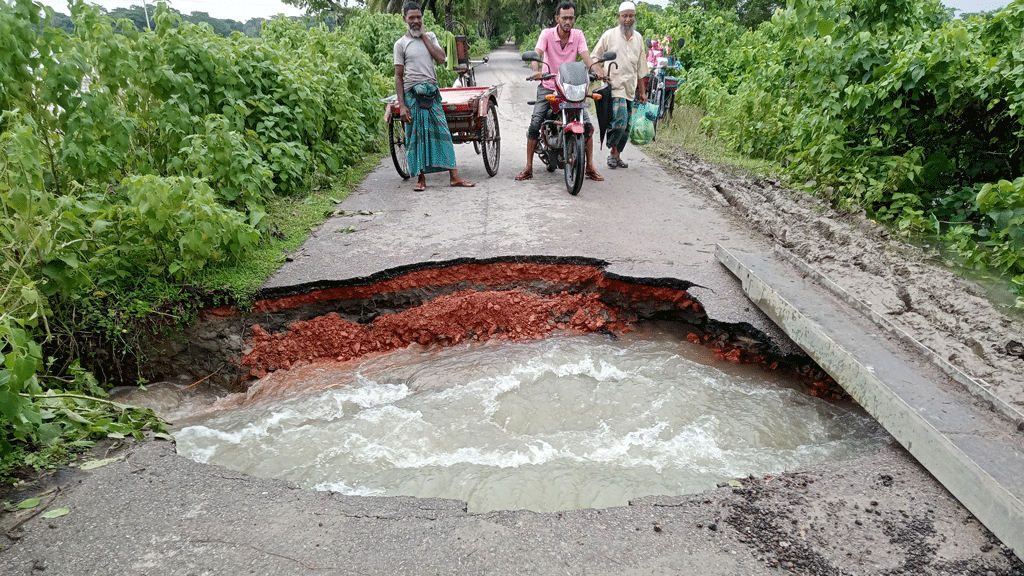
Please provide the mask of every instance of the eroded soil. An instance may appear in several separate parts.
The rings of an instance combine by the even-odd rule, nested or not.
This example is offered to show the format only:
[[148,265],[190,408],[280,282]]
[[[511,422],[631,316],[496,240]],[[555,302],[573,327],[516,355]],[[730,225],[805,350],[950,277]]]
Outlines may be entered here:
[[1024,324],[1019,314],[1013,315],[994,306],[979,286],[937,265],[941,259],[897,238],[861,213],[841,213],[809,195],[783,187],[769,179],[757,179],[734,175],[679,148],[662,161],[697,185],[698,189],[732,208],[746,223],[824,273],[831,280],[981,384],[1020,413],[1024,413],[1024,357],[1006,353],[1008,342],[1024,342]]

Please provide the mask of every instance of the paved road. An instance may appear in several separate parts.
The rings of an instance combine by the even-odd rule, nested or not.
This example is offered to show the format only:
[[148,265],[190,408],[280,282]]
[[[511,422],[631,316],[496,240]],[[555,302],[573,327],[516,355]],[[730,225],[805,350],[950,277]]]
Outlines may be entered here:
[[[342,206],[354,216],[332,218],[307,241],[297,259],[283,266],[269,281],[266,287],[287,287],[312,282],[358,278],[398,266],[463,258],[487,258],[503,256],[584,256],[609,261],[608,272],[632,277],[677,278],[708,287],[691,291],[705,306],[711,317],[724,322],[746,321],[784,341],[786,337],[748,301],[734,277],[714,259],[715,243],[738,248],[765,247],[764,241],[733,224],[710,195],[691,189],[692,183],[674,177],[632,145],[623,152],[630,168],[614,170],[606,168],[607,149],[595,149],[595,162],[606,181],[586,181],[578,197],[567,194],[561,170],[549,174],[538,160],[533,180],[518,182],[513,178],[525,165],[526,132],[532,107],[525,103],[535,98],[536,83],[525,81],[528,71],[518,54],[510,48],[493,53],[489,63],[478,68],[478,84],[499,86],[498,111],[502,142],[498,175],[489,179],[481,159],[469,144],[455,145],[460,174],[478,184],[472,189],[448,187],[447,174],[430,175],[426,192],[412,192],[415,179],[401,180],[387,156]],[[342,235],[351,226],[357,231]]]

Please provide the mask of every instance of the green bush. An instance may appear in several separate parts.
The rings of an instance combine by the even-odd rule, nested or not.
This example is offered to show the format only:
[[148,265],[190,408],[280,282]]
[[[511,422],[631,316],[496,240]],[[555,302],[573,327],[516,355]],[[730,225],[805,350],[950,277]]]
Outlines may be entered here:
[[1024,2],[1019,1],[990,16],[953,20],[950,11],[934,0],[914,0],[894,4],[860,0],[838,3],[827,0],[791,0],[785,9],[751,32],[725,14],[669,7],[659,25],[666,33],[687,38],[687,46],[678,54],[687,71],[676,98],[707,111],[702,125],[742,153],[779,163],[790,179],[840,204],[860,206],[906,233],[947,234],[962,246],[965,235],[973,240],[971,264],[994,266],[1017,274],[1024,271],[1011,218],[998,218],[971,199],[972,191],[999,180],[1012,181],[1024,173],[1024,151],[1018,145],[1024,134],[1024,54],[1020,40],[1024,27]]
[[[387,91],[394,67],[382,76],[368,54],[355,47],[367,39],[352,33],[313,28],[281,18],[264,24],[262,38],[217,36],[209,26],[184,23],[162,5],[155,10],[156,31],[138,31],[129,22],[115,23],[84,2],[73,5],[74,34],[45,26],[52,11],[28,0],[0,0],[0,242],[3,274],[0,278],[0,343],[6,353],[0,375],[0,411],[4,424],[0,440],[0,467],[49,461],[44,456],[32,461],[32,450],[61,446],[163,426],[156,419],[99,399],[104,386],[76,364],[76,333],[95,341],[131,344],[135,319],[163,306],[152,294],[173,299],[196,289],[187,285],[209,267],[232,262],[260,242],[267,207],[282,198],[307,195],[317,174],[321,182],[358,163],[380,145],[380,99]],[[117,312],[133,317],[106,318],[110,297],[123,304]],[[46,357],[48,347],[59,348],[60,360]]]

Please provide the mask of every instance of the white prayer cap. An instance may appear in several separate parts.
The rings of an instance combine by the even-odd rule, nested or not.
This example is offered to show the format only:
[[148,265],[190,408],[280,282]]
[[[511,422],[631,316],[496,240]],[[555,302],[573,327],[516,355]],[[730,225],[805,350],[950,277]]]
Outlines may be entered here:
[[631,10],[635,11],[636,7],[634,3],[630,1],[623,1],[619,6],[618,12],[621,13],[627,10]]

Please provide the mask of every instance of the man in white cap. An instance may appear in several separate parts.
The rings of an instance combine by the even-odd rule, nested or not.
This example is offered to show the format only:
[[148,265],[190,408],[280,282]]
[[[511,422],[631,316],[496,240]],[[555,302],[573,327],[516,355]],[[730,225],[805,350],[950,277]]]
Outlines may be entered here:
[[632,103],[636,98],[643,104],[647,100],[645,87],[646,77],[649,73],[646,44],[641,34],[636,31],[636,8],[634,2],[626,1],[620,4],[617,17],[620,24],[604,32],[596,44],[593,53],[598,56],[610,50],[616,53],[616,66],[606,65],[611,79],[613,116],[607,138],[610,154],[608,158],[608,166],[613,169],[629,167],[621,158],[621,153],[629,139],[629,121],[632,111]]

